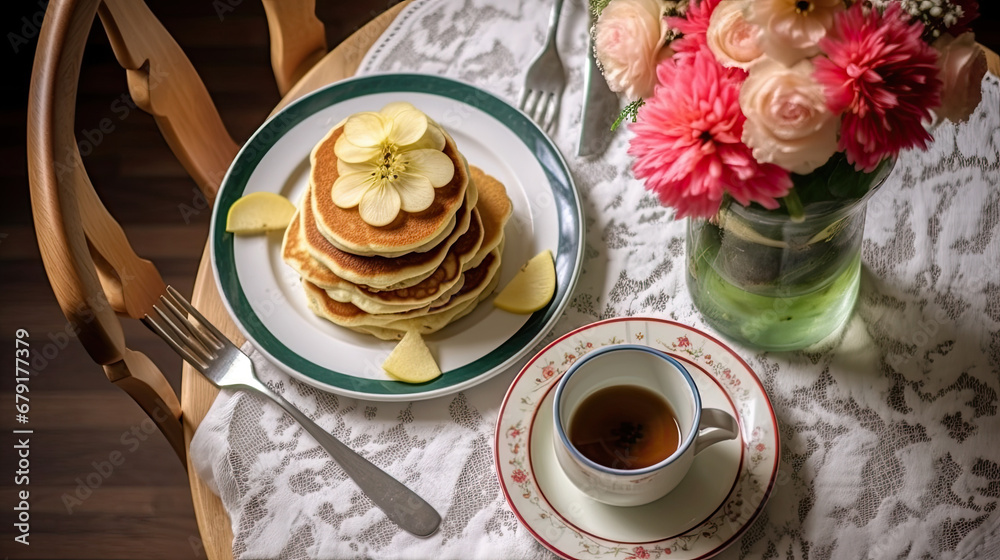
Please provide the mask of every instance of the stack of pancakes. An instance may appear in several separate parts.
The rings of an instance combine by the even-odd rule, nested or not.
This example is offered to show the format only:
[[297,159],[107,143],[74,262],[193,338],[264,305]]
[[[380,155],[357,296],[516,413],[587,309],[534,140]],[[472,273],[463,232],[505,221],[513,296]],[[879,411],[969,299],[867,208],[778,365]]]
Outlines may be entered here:
[[312,150],[309,186],[285,234],[282,249],[283,259],[300,274],[310,308],[318,315],[344,327],[389,340],[401,338],[409,329],[428,335],[471,312],[477,304],[491,294],[498,283],[505,224],[513,209],[503,184],[466,161],[447,132],[444,151],[456,168],[451,182],[435,190],[435,199],[428,209],[415,213],[401,211],[392,223],[377,228],[362,220],[357,208],[339,208],[332,200],[332,186],[339,175],[334,146],[343,131],[342,125],[335,128]]

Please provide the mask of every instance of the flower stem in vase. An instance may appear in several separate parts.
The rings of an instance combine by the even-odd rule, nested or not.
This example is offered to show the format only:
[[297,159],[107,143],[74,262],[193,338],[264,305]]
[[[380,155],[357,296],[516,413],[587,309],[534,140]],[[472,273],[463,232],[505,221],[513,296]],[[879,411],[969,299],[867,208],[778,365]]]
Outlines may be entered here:
[[800,223],[805,219],[805,212],[803,205],[796,189],[793,187],[784,198],[783,201],[787,209],[790,218],[793,222]]
[[771,211],[756,205],[745,207],[729,198],[725,199],[718,213],[710,219],[690,218],[688,224],[688,287],[694,301],[708,323],[725,335],[758,348],[779,351],[801,349],[824,339],[846,322],[852,314],[860,283],[860,251],[863,237],[867,199],[887,176],[892,167],[891,162],[870,174],[856,173],[852,180],[867,187],[861,196],[842,199],[829,192],[843,187],[828,188],[829,168],[816,177],[804,176],[799,179],[823,184],[827,196],[813,196],[804,204],[797,195],[783,198],[784,206]]

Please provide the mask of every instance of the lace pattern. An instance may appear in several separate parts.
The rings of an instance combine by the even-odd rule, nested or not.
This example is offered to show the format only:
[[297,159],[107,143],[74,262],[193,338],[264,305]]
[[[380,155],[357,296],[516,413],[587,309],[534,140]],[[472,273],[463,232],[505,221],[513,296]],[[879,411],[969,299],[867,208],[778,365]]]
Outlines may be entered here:
[[[733,345],[763,380],[779,420],[782,458],[778,483],[763,514],[718,558],[1000,558],[1000,396],[1000,79],[986,77],[982,104],[967,124],[939,126],[931,151],[903,153],[891,177],[869,205],[860,304],[844,333],[823,348],[792,354],[763,353]],[[192,457],[199,474],[217,489],[232,519],[236,558],[551,558],[519,523],[504,500],[494,473],[492,442],[499,405],[516,368],[460,394],[414,403],[374,403],[326,394],[289,378],[254,353],[260,376],[325,428],[425,497],[445,517],[440,533],[422,541],[398,530],[367,500],[303,430],[275,406],[247,394],[222,393],[192,441]],[[655,315],[707,330],[690,300],[684,283],[684,222],[675,220],[630,174],[626,130],[620,128],[603,157],[575,158],[584,77],[587,12],[582,0],[565,5],[559,39],[568,79],[555,139],[569,163],[583,197],[587,224],[585,270],[567,311],[549,338],[595,320],[618,316]],[[515,103],[525,68],[544,40],[550,3],[531,0],[415,0],[397,19],[362,64],[361,73],[405,71],[444,75],[468,82]]]

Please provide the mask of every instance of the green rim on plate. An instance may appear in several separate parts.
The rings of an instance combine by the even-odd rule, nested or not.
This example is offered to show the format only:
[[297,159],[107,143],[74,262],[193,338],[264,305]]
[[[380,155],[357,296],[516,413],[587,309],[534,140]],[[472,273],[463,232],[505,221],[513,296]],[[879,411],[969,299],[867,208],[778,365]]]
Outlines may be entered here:
[[[460,385],[506,364],[534,344],[549,331],[563,311],[581,270],[584,232],[580,200],[565,161],[550,139],[525,115],[504,101],[489,93],[469,85],[442,77],[416,74],[381,74],[342,81],[311,93],[292,103],[262,125],[241,149],[220,186],[212,221],[211,242],[218,283],[225,300],[242,330],[259,349],[284,366],[320,384],[354,393],[374,395],[415,395],[443,390]],[[387,380],[366,379],[333,370],[301,357],[278,340],[253,310],[241,285],[234,256],[234,235],[225,231],[225,217],[233,203],[243,195],[249,178],[265,155],[283,135],[311,115],[336,103],[366,95],[397,92],[432,94],[467,104],[491,116],[517,136],[534,156],[546,175],[556,204],[559,224],[555,261],[557,276],[556,293],[548,306],[530,316],[520,329],[486,355],[468,364],[446,372],[431,382],[416,385]]]

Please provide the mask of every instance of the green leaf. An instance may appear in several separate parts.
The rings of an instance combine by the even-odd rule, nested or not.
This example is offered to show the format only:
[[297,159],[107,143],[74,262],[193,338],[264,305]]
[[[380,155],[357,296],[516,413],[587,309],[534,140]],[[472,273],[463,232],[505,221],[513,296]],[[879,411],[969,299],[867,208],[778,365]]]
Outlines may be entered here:
[[852,200],[862,197],[881,181],[892,164],[891,158],[882,161],[871,174],[856,170],[848,161],[843,152],[837,152],[822,166],[807,175],[792,174],[793,185],[805,207],[818,202],[838,200]]
[[612,0],[590,0],[590,9],[595,19],[598,17],[603,10]]
[[637,113],[640,107],[644,105],[644,100],[640,98],[638,100],[631,102],[623,108],[622,112],[611,126],[612,131],[616,130],[625,120],[629,120],[634,123],[637,119]]

